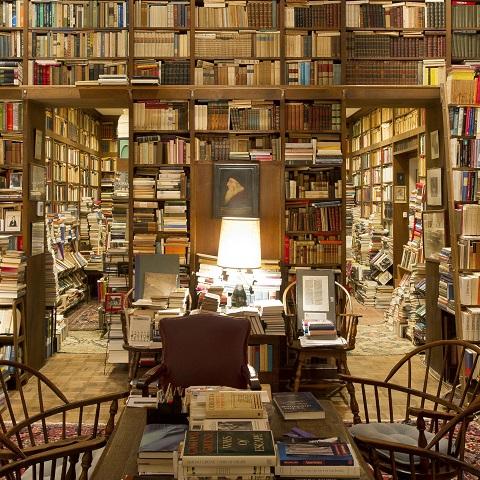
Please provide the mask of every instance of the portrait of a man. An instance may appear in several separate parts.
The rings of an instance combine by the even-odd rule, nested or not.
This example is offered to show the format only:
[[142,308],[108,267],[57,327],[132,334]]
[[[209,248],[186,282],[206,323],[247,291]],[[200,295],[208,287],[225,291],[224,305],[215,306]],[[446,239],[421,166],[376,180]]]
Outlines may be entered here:
[[216,164],[214,167],[214,216],[218,218],[231,216],[246,217],[258,217],[259,179],[259,168],[257,164]]

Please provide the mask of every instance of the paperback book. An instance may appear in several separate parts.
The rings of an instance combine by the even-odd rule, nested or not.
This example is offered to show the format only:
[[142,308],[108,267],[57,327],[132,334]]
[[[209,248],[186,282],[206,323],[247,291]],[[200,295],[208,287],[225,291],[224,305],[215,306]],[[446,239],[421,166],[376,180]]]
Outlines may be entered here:
[[274,403],[285,420],[304,419],[321,419],[325,418],[325,411],[314,395],[310,392],[282,392],[273,394],[273,401]]

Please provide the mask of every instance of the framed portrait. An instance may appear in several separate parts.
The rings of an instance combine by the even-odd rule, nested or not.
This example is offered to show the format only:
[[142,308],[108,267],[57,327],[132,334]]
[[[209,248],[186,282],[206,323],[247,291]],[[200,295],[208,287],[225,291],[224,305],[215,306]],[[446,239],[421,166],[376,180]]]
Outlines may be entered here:
[[423,235],[424,239],[423,244],[425,258],[436,258],[446,244],[445,219],[445,210],[427,210],[422,212]]
[[5,232],[17,232],[21,230],[22,219],[20,210],[5,210],[4,217],[4,228]]
[[15,190],[22,190],[23,173],[21,172],[10,172],[9,179],[9,186],[8,188]]
[[398,185],[394,186],[394,202],[397,203],[406,203],[407,201],[407,187],[402,185]]
[[46,177],[45,179],[46,170],[44,166],[34,165],[36,164],[30,164],[30,175],[29,196],[31,200],[45,200],[46,188]]
[[439,134],[438,130],[436,130],[430,132],[430,149],[431,159],[435,159],[439,158]]
[[255,218],[259,216],[259,164],[215,164],[213,179],[214,184],[213,201],[213,214],[215,218],[230,217],[246,217]]
[[105,312],[109,313],[118,312],[122,311],[124,307],[124,293],[106,293],[105,298]]
[[442,176],[442,172],[441,168],[432,168],[427,170],[427,206],[442,206],[442,181],[441,183]]

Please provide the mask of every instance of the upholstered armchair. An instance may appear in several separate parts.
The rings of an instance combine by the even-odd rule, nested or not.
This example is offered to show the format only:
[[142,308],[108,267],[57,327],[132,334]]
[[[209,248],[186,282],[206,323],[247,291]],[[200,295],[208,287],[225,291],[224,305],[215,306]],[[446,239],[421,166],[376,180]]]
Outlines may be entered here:
[[260,385],[248,364],[247,349],[250,330],[250,321],[245,318],[235,318],[211,312],[202,313],[162,319],[160,323],[160,332],[163,347],[161,363],[157,366],[151,369],[137,381],[136,386],[147,395],[148,385],[157,380],[161,386],[170,384],[174,386],[185,387],[196,385],[218,385],[239,388],[246,388],[259,389]]

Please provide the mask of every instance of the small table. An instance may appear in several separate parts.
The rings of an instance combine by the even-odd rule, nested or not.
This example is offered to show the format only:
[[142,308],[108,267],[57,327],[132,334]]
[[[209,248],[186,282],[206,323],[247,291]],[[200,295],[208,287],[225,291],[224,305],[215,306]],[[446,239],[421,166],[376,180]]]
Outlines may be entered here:
[[[128,474],[133,475],[137,473],[137,453],[146,421],[146,408],[141,408],[126,407],[122,413],[116,428],[100,459],[93,472],[92,480],[121,479],[123,475]],[[296,426],[322,437],[338,437],[351,443],[355,451],[361,467],[361,474],[360,479],[365,480],[374,478],[358,450],[355,446],[338,413],[330,400],[319,400],[325,410],[326,418],[322,420],[305,420],[285,421],[271,403],[266,405],[271,428],[276,440],[280,439],[283,433],[289,431],[292,427]]]

